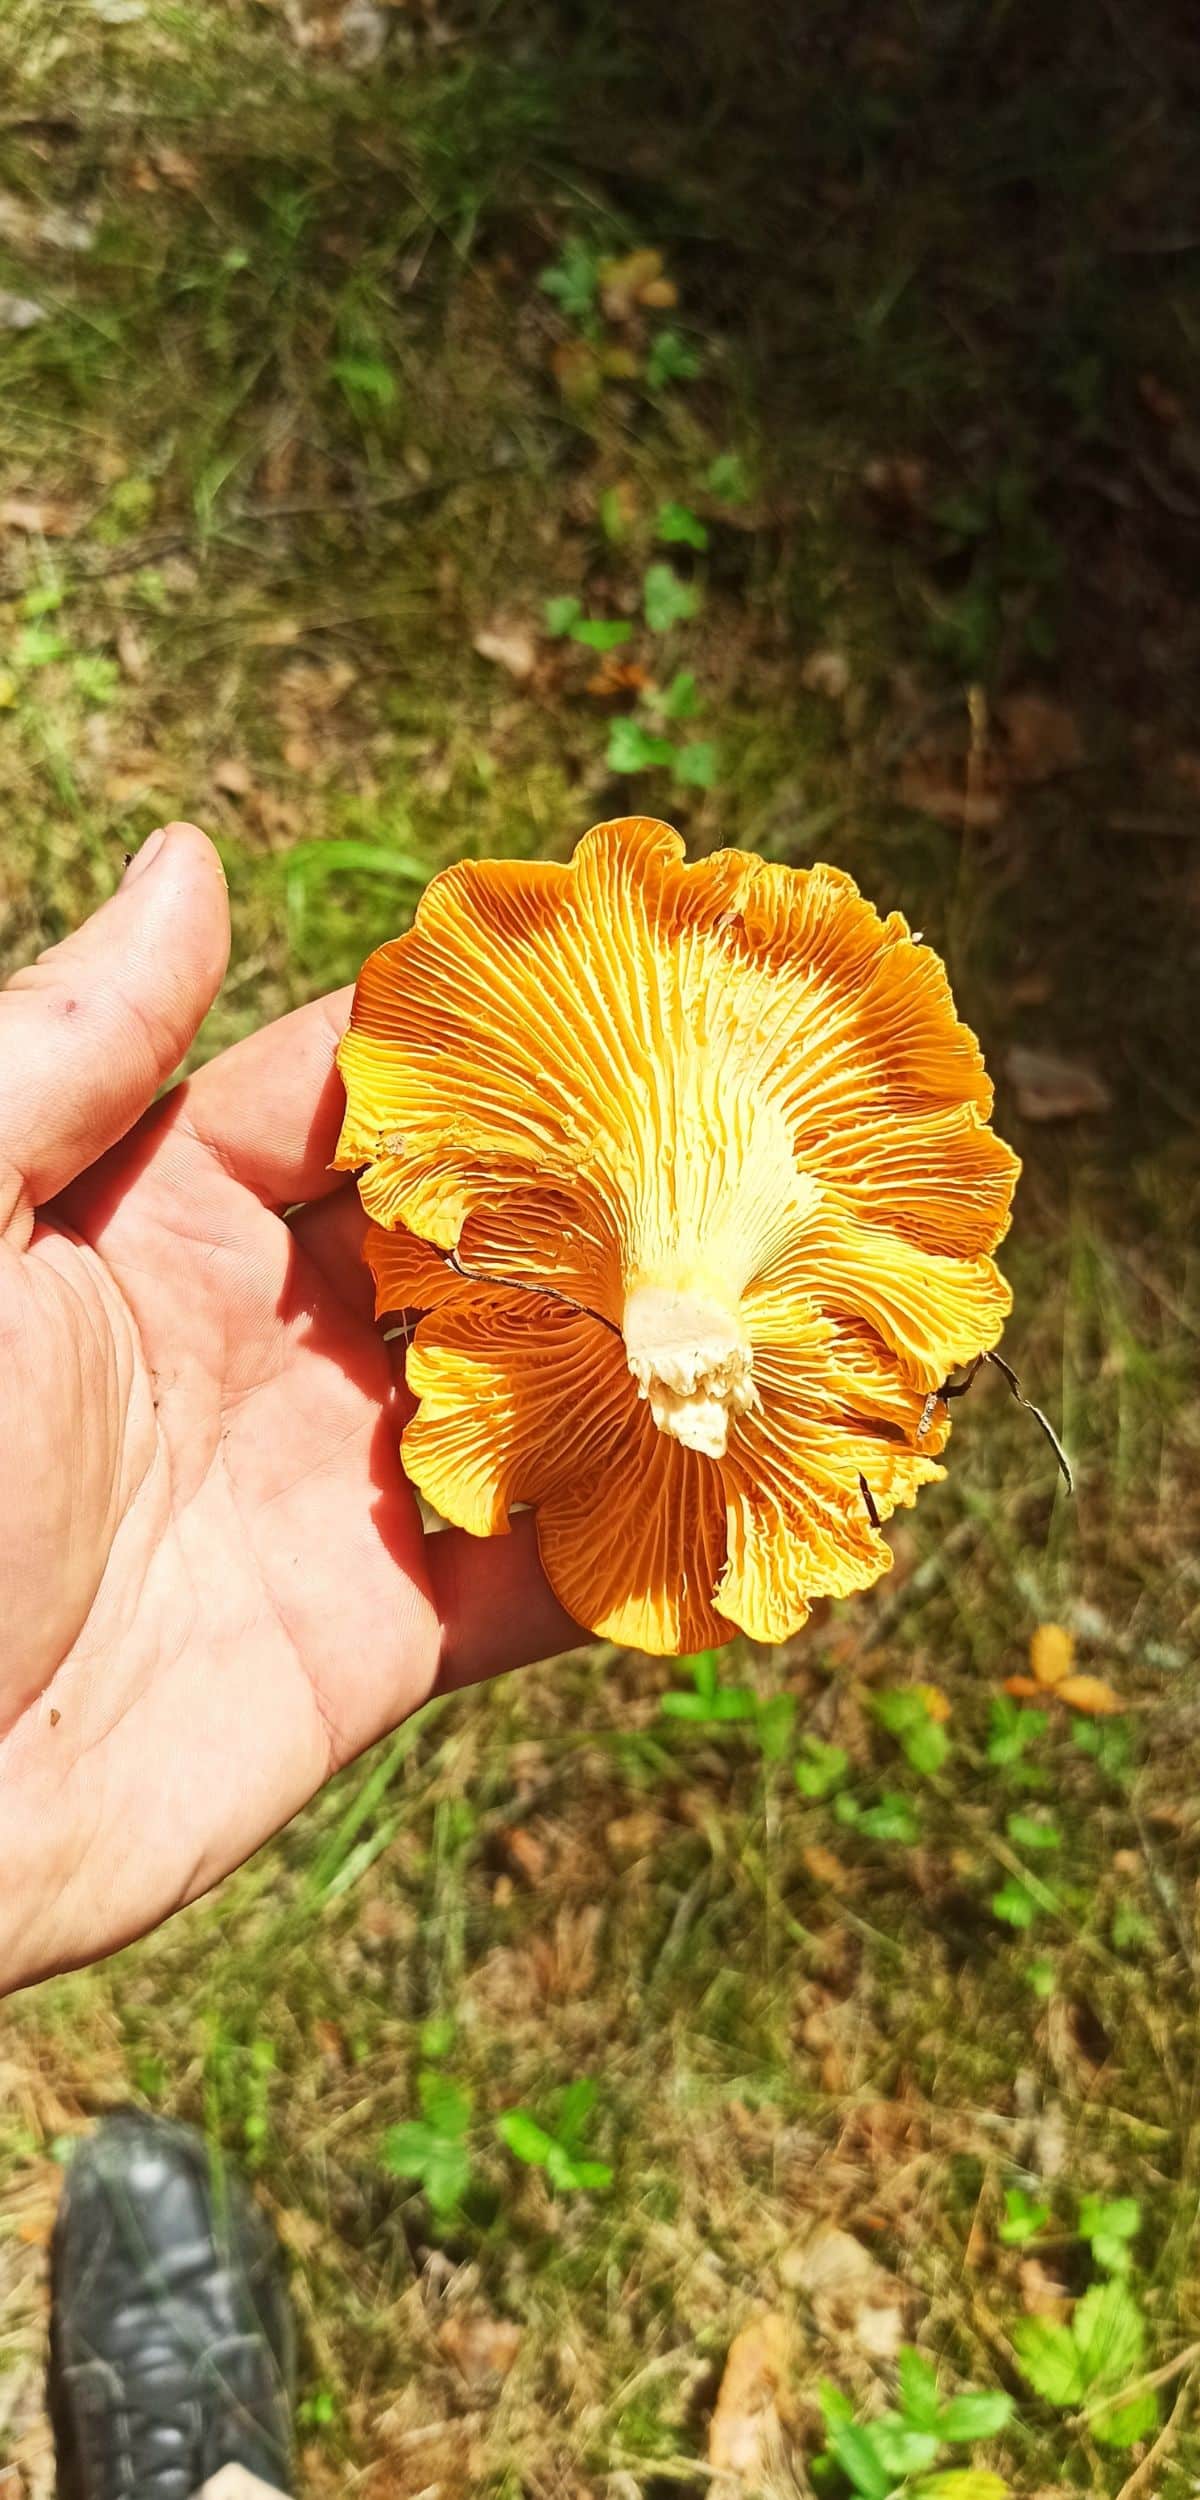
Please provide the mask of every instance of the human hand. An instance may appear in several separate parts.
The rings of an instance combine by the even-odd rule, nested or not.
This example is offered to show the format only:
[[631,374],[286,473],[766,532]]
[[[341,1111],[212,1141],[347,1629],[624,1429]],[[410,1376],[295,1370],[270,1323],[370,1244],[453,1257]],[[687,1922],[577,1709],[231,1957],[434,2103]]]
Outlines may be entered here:
[[153,1095],[189,1047],[225,972],[228,904],[216,851],[197,828],[175,824],[146,843],[111,902],[0,992],[0,1621],[0,1990],[100,1956],[168,1916],[248,1856],[342,1765],[436,1692],[556,1652],[582,1638],[545,1585],[528,1516],[499,1541],[424,1532],[397,1450],[404,1394],[376,1328],[356,1193],[328,1172],[343,1106],[332,1054],[349,1013],[348,991],[313,1003],[231,1049],[155,1104]]

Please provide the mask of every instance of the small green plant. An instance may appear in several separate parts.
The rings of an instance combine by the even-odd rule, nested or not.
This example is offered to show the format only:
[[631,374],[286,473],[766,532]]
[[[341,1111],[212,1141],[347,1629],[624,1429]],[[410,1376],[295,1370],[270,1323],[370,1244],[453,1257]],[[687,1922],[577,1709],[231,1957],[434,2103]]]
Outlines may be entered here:
[[859,2500],[933,2500],[1004,2500],[1008,2488],[1002,2477],[983,2469],[935,2469],[941,2452],[996,2436],[1010,2422],[1013,2399],[1003,2390],[966,2389],[946,2399],[940,2395],[935,2368],[914,2347],[904,2347],[898,2360],[898,2405],[865,2422],[856,2421],[852,2404],[838,2388],[824,2381],[819,2392],[826,2437],[825,2449],[813,2460],[813,2479],[822,2493],[846,2487]]
[[702,358],[698,349],[677,330],[669,327],[660,330],[652,341],[646,360],[645,377],[648,388],[657,393],[673,384],[693,380],[701,372]]
[[994,1916],[1003,1923],[1020,1932],[1026,1932],[1035,1924],[1041,1905],[1037,1896],[1025,1881],[1011,1874],[992,1895],[990,1905]]
[[1034,1815],[1018,1809],[1008,1816],[1005,1827],[1008,1839],[1016,1845],[1035,1852],[1053,1852],[1062,1846],[1062,1833],[1049,1814]]
[[594,324],[599,288],[600,255],[579,237],[567,239],[557,260],[543,269],[538,280],[539,289],[556,302],[565,317],[585,329]]
[[398,399],[398,386],[395,374],[387,364],[373,356],[348,354],[334,358],[329,367],[330,378],[336,382],[354,415],[361,418],[368,411],[382,412],[392,408]]
[[496,2121],[496,2135],[518,2161],[542,2171],[555,2193],[597,2193],[612,2184],[612,2166],[587,2154],[586,2145],[598,2091],[591,2078],[578,2078],[558,2094],[551,2118],[544,2124],[519,2106],[502,2113]]
[[656,535],[663,544],[681,544],[701,552],[707,549],[709,542],[709,532],[705,523],[691,509],[676,501],[668,501],[659,506],[656,522]]
[[1138,2388],[1122,2401],[1115,2401],[1143,2372],[1147,2323],[1128,2281],[1118,2274],[1093,2286],[1079,2299],[1069,2322],[1044,2316],[1023,2317],[1012,2326],[1012,2342],[1020,2368],[1032,2389],[1049,2404],[1062,2410],[1086,2409],[1092,2438],[1114,2449],[1129,2448],[1153,2430],[1157,2420],[1157,2398],[1152,2388]]
[[991,1702],[985,1755],[990,1764],[1006,1771],[1016,1785],[1030,1787],[1044,1786],[1045,1775],[1041,1767],[1027,1760],[1030,1751],[1045,1733],[1049,1723],[1048,1714],[1041,1709],[1025,1707],[1010,1695],[1000,1694]]
[[716,1652],[704,1652],[680,1663],[690,1668],[694,1685],[691,1691],[674,1688],[662,1696],[660,1705],[663,1715],[709,1728],[740,1724],[750,1729],[756,1739],[764,1762],[779,1763],[785,1758],[791,1746],[795,1712],[794,1696],[780,1692],[763,1699],[748,1685],[727,1685],[721,1681]]
[[924,1778],[934,1776],[943,1766],[951,1750],[950,1739],[937,1711],[938,1700],[927,1688],[917,1685],[882,1692],[874,1696],[871,1703],[872,1712],[880,1725],[895,1738],[911,1768]]
[[836,1796],[834,1807],[835,1819],[844,1827],[855,1830],[868,1840],[912,1846],[919,1840],[921,1832],[920,1816],[914,1804],[900,1792],[885,1791],[875,1804],[864,1804],[850,1793],[843,1791]]
[[1094,1758],[1101,1773],[1118,1788],[1128,1787],[1133,1775],[1133,1751],[1132,1732],[1128,1720],[1121,1716],[1077,1720],[1073,1726],[1073,1742],[1078,1750]]
[[297,2409],[297,2422],[303,2430],[324,2434],[332,2432],[337,2426],[339,2410],[337,2396],[331,2388],[321,2383],[302,2399]]
[[591,618],[584,613],[582,602],[572,594],[563,594],[545,600],[543,614],[546,631],[554,638],[566,638],[599,654],[604,654],[630,641],[633,629],[628,620]]
[[1078,2234],[1090,2247],[1094,2262],[1109,2275],[1127,2275],[1132,2265],[1132,2244],[1141,2226],[1142,2208],[1138,2198],[1127,2196],[1106,2200],[1095,2194],[1085,2194],[1079,2203]]
[[813,1802],[824,1800],[842,1786],[849,1771],[849,1757],[845,1749],[806,1733],[802,1739],[801,1750],[794,1764],[794,1777],[797,1788],[803,1797]]
[[677,624],[694,619],[701,605],[701,594],[697,585],[687,582],[666,561],[656,561],[647,567],[643,582],[643,609],[647,626],[655,635],[669,633]]
[[729,1686],[722,1683],[716,1651],[705,1651],[678,1662],[690,1671],[693,1687],[691,1691],[672,1688],[662,1696],[660,1706],[663,1715],[708,1727],[753,1719],[759,1706],[752,1688],[740,1685]]
[[659,767],[669,770],[677,787],[707,789],[713,787],[717,766],[717,749],[711,741],[692,740],[681,746],[659,733],[650,730],[639,717],[624,715],[611,722],[605,762],[613,773],[632,774]]
[[473,2104],[469,2088],[428,2067],[417,2076],[417,2094],[422,2116],[394,2124],[383,2136],[379,2157],[383,2168],[399,2178],[420,2182],[432,2212],[440,2221],[458,2212],[473,2178],[473,2164],[469,2141]]
[[748,501],[750,486],[745,462],[737,452],[726,452],[715,456],[704,475],[704,483],[708,491],[719,500],[734,505]]
[[1050,2219],[1050,2206],[1031,2197],[1019,2185],[1006,2190],[1004,2219],[999,2223],[997,2236],[1004,2245],[1022,2246],[1039,2233]]
[[1133,1904],[1127,1901],[1119,1901],[1114,1910],[1110,1930],[1110,1938],[1113,1950],[1119,1954],[1132,1953],[1153,1941],[1154,1929],[1152,1921]]

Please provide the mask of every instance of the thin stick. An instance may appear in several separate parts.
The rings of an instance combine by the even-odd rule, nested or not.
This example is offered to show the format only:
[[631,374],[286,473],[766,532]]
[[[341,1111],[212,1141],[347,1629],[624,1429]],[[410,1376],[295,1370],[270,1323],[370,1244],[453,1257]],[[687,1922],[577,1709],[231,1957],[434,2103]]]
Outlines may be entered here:
[[1069,1494],[1074,1490],[1072,1469],[1058,1436],[1044,1412],[1023,1393],[1016,1373],[1003,1357],[993,1350],[985,1355],[984,1360],[997,1369],[1006,1381],[1017,1403],[1034,1418],[1053,1449]]

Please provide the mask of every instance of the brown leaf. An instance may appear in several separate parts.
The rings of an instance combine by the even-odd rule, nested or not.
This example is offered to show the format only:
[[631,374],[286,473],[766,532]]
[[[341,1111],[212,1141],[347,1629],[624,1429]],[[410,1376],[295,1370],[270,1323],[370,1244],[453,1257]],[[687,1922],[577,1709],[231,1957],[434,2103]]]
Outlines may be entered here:
[[1070,2295],[1063,2284],[1051,2274],[1038,2257],[1027,2256],[1019,2262],[1018,2275],[1023,2310],[1029,2315],[1065,2318],[1069,2315],[1072,2304]]
[[1045,1122],[1102,1114],[1110,1108],[1111,1094],[1102,1079],[1084,1062],[1016,1044],[1008,1049],[1005,1062],[1007,1076],[1014,1088],[1017,1107],[1022,1116],[1030,1121]]
[[805,1845],[801,1852],[802,1861],[814,1882],[835,1892],[843,1892],[849,1888],[852,1880],[850,1871],[833,1850],[819,1843]]
[[1039,1686],[1052,1687],[1061,1683],[1072,1671],[1075,1652],[1074,1635],[1063,1626],[1048,1622],[1038,1626],[1030,1637],[1029,1660],[1032,1673]]
[[635,661],[624,660],[616,652],[603,656],[597,669],[585,682],[585,689],[590,695],[602,699],[625,693],[643,691],[650,682],[648,671]]
[[1084,746],[1076,719],[1067,707],[1033,690],[1012,692],[998,707],[998,718],[1006,739],[1005,761],[1010,778],[1019,783],[1036,783],[1076,768],[1084,761]]
[[610,1854],[619,1861],[625,1862],[650,1855],[658,1844],[663,1829],[662,1818],[650,1808],[642,1808],[610,1821],[606,1827],[605,1837]]
[[509,618],[497,617],[473,636],[473,648],[480,657],[502,668],[519,683],[532,677],[537,665],[538,649],[532,632],[527,623]]
[[1122,1713],[1128,1706],[1104,1679],[1090,1674],[1070,1675],[1055,1688],[1055,1697],[1069,1707],[1087,1716],[1112,1715]]
[[485,2310],[474,2313],[457,2313],[448,2318],[438,2332],[437,2341],[442,2353],[453,2363],[468,2386],[478,2388],[507,2376],[515,2361],[522,2339],[522,2330],[515,2322],[497,2318]]
[[[662,253],[650,248],[644,248],[602,263],[599,272],[602,307],[609,321],[624,323],[633,318],[640,305],[663,302],[660,294],[647,295],[647,290],[659,290],[664,282]],[[667,301],[675,301],[675,292],[672,287]]]
[[552,352],[551,365],[555,380],[564,399],[571,405],[582,408],[593,403],[599,395],[602,377],[598,358],[593,348],[584,340],[567,340],[559,343]]
[[817,693],[834,703],[842,703],[851,686],[851,670],[846,656],[835,648],[817,649],[809,655],[801,670],[801,681],[807,690]]
[[151,147],[151,156],[154,167],[161,179],[173,187],[190,192],[197,188],[201,178],[200,168],[194,158],[174,146],[157,143]]
[[320,750],[313,740],[302,732],[294,732],[283,743],[283,759],[290,770],[303,774],[313,772],[320,763]]
[[0,504],[0,526],[30,536],[63,537],[71,535],[79,526],[80,516],[76,508],[59,499],[19,495],[6,498]]
[[787,2320],[777,2312],[767,2312],[742,2329],[730,2345],[708,2435],[708,2463],[715,2472],[736,2474],[752,2485],[759,2485],[782,2446],[780,2402],[786,2381],[790,2338]]
[[521,1825],[502,1828],[497,1837],[498,1847],[510,1869],[532,1889],[539,1888],[545,1877],[547,1861],[545,1845],[531,1830]]
[[908,518],[923,504],[927,485],[927,468],[922,460],[913,456],[893,455],[870,459],[864,466],[862,476],[864,488],[886,517],[897,519]]
[[912,758],[903,766],[897,786],[897,795],[903,805],[942,821],[983,831],[997,824],[1005,811],[999,793],[986,788],[968,788],[965,781],[955,782],[946,777],[945,769]]
[[221,793],[237,798],[243,798],[249,794],[252,786],[251,775],[245,762],[230,755],[218,761],[212,769],[212,784]]
[[818,2328],[828,2339],[850,2338],[858,2350],[874,2359],[894,2358],[905,2332],[902,2289],[852,2234],[833,2226],[819,2226],[801,2247],[787,2251],[780,2267],[781,2278],[789,2288],[806,2293]]
[[115,638],[118,660],[123,673],[131,682],[138,682],[144,677],[148,662],[148,655],[146,647],[131,620],[123,617],[117,625]]
[[1139,398],[1150,414],[1166,428],[1173,429],[1182,423],[1185,413],[1183,403],[1176,392],[1151,373],[1146,372],[1139,377],[1137,386]]

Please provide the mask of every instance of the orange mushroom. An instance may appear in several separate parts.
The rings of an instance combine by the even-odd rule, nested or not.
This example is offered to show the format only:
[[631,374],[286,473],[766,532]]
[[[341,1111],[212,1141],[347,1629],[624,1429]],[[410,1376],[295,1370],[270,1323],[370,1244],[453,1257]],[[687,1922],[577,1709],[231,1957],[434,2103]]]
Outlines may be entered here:
[[335,1163],[358,1171],[379,1313],[420,1312],[406,1363],[416,1409],[401,1442],[407,1473],[443,1518],[481,1536],[505,1532],[514,1505],[534,1506],[542,1561],[558,1597],[580,1624],[646,1651],[685,1652],[744,1633],[777,1642],[801,1626],[815,1598],[868,1586],[892,1561],[878,1525],[935,1476],[950,1422],[937,1393],[953,1368],[996,1343],[1011,1298],[989,1254],[1006,1230],[1018,1161],[986,1126],[992,1095],[975,1038],[956,1018],[943,965],[896,914],[883,921],[842,871],[780,867],[730,849],[689,865],[671,827],[635,817],[587,833],[569,863],[464,862],[432,880],[408,933],[378,949],[365,964],[338,1059],[349,1099]]

